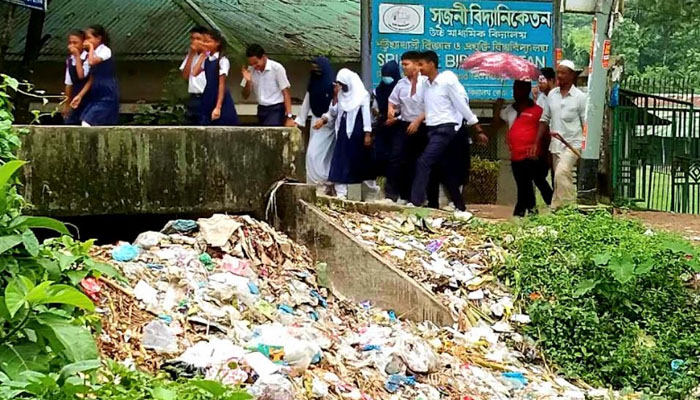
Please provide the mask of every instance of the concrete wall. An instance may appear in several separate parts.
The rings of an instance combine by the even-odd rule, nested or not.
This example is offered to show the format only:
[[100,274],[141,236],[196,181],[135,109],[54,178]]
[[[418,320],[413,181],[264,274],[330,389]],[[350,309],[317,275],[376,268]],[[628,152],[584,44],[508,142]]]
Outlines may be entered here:
[[306,245],[310,250],[315,260],[327,262],[329,279],[335,292],[356,302],[371,301],[373,305],[388,310],[394,310],[398,316],[420,322],[428,320],[440,326],[451,326],[454,322],[450,312],[432,293],[424,288],[398,268],[394,266],[373,250],[360,242],[313,204],[315,193],[314,188],[306,185],[284,185],[278,193],[277,201],[278,207],[277,217],[269,216],[268,220],[277,228],[285,231],[295,240]]
[[55,126],[32,126],[24,137],[20,158],[31,162],[24,170],[24,197],[36,207],[36,213],[53,216],[73,216],[90,215],[243,212],[261,215],[265,200],[265,194],[273,183],[285,177],[303,179],[304,174],[302,137],[300,130],[281,128],[132,127],[87,128]]

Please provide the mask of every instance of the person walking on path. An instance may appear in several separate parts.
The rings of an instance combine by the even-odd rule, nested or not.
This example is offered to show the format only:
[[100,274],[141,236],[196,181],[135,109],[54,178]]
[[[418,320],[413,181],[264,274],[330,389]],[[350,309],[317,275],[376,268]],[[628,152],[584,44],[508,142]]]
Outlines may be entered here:
[[336,79],[337,102],[329,110],[315,125],[313,129],[321,129],[326,123],[335,126],[336,140],[329,176],[329,180],[334,183],[336,193],[339,198],[347,198],[349,184],[365,183],[374,193],[379,190],[372,175],[371,154],[372,136],[371,138],[372,124],[370,106],[370,95],[359,76],[348,69],[341,69],[338,73]]
[[389,97],[387,125],[396,126],[387,168],[387,178],[386,193],[387,197],[395,202],[399,201],[410,202],[411,188],[415,172],[416,161],[423,151],[427,143],[427,130],[422,122],[423,106],[421,101],[424,84],[428,79],[420,74],[420,53],[413,51],[402,54],[401,65],[405,76],[399,81]]
[[[540,147],[535,158],[531,157],[530,150],[536,143],[539,125],[543,109],[530,98],[531,83],[527,81],[515,81],[513,88],[513,95],[515,103],[503,109],[503,99],[498,99],[494,108],[494,129],[498,130],[505,121],[509,127],[507,141],[511,154],[511,165],[517,188],[517,201],[514,211],[515,216],[523,217],[528,213],[536,213],[536,200],[533,185],[541,176],[542,170],[539,159]],[[545,203],[550,205],[553,193],[552,189],[546,181],[538,185]]]
[[306,94],[300,112],[295,121],[298,127],[306,127],[307,117],[311,116],[311,124],[310,137],[306,155],[306,173],[307,183],[317,185],[329,185],[329,174],[336,140],[334,126],[326,125],[319,129],[313,128],[324,114],[328,112],[334,97],[334,73],[329,60],[324,57],[316,57],[311,64],[311,75]]
[[[547,108],[547,97],[551,91],[556,87],[556,71],[550,67],[541,68],[541,74],[538,80],[538,85],[533,88],[533,97],[538,105],[544,110]],[[551,137],[548,132],[542,136],[542,140],[540,150],[540,159],[542,171],[542,177],[538,177],[535,185],[541,185],[543,180],[549,187],[549,183],[546,183],[547,176],[551,174],[551,181],[554,182],[554,176],[552,155],[549,149],[551,142]]]
[[186,110],[186,123],[189,125],[203,125],[200,112],[201,106],[202,96],[207,83],[205,74],[201,73],[196,76],[193,72],[195,67],[202,58],[206,56],[203,46],[204,35],[207,31],[205,27],[197,26],[190,29],[190,48],[186,57],[179,68],[182,74],[183,79],[188,80],[188,91],[190,98]]
[[87,60],[90,68],[89,78],[83,90],[87,94],[75,96],[71,104],[71,108],[78,109],[84,100],[84,109],[80,116],[82,126],[94,126],[117,125],[119,121],[119,87],[117,82],[115,60],[109,47],[109,37],[104,27],[100,25],[92,25],[86,29],[84,46],[88,54]]
[[64,119],[64,124],[69,125],[80,125],[81,121],[80,119],[84,104],[80,104],[76,109],[71,108],[71,103],[75,97],[83,95],[83,89],[88,81],[89,67],[87,61],[88,53],[84,49],[85,33],[81,30],[73,30],[68,35],[68,47],[69,55],[66,61],[66,67],[64,80],[65,86],[65,94],[66,98],[63,104],[62,115]]
[[565,142],[575,149],[580,153],[584,140],[583,134],[586,124],[586,110],[587,96],[574,85],[578,72],[573,61],[565,60],[560,63],[557,69],[558,86],[548,94],[546,106],[542,115],[538,132],[538,141],[530,148],[530,156],[536,156],[538,149],[538,145],[542,137],[549,131],[553,139],[550,145],[550,150],[553,156],[554,180],[554,193],[552,201],[552,207],[557,209],[576,202],[577,191],[574,182],[573,171],[578,161],[578,156]]
[[290,84],[284,67],[279,63],[268,58],[266,51],[259,45],[253,44],[247,47],[246,54],[249,64],[249,68],[242,67],[243,83],[243,98],[248,99],[253,93],[258,104],[258,110],[257,115],[261,126],[285,126],[290,127],[294,126],[290,88]]
[[[396,130],[394,126],[386,124],[388,118],[389,98],[392,92],[401,78],[400,67],[396,61],[389,61],[381,67],[381,80],[374,92],[375,107],[376,115],[374,129],[374,151],[376,172],[378,176],[387,176],[387,169],[392,146]],[[394,188],[388,187],[389,192]]]
[[206,84],[203,92],[200,110],[200,125],[231,126],[236,126],[239,122],[234,102],[226,83],[230,68],[230,62],[224,54],[225,48],[225,40],[219,31],[214,30],[206,32],[203,36],[203,47],[206,51],[205,57],[200,58],[192,73],[196,75],[205,74]]
[[[475,128],[480,142],[485,143],[488,139],[480,125],[478,119],[469,107],[467,94],[456,75],[450,71],[438,72],[439,60],[437,54],[432,51],[423,53],[421,64],[421,73],[429,79],[424,83],[423,92],[424,117],[428,130],[428,144],[416,164],[416,171],[411,194],[411,203],[419,207],[423,205],[425,201],[431,174],[438,164],[445,163],[447,167],[442,169],[441,180],[445,185],[456,209],[464,212],[466,208],[460,187],[460,179],[463,175],[463,171],[450,171],[449,167],[454,161],[447,157],[450,147],[457,136],[464,120],[467,125]],[[468,153],[462,155],[464,162],[469,157]]]

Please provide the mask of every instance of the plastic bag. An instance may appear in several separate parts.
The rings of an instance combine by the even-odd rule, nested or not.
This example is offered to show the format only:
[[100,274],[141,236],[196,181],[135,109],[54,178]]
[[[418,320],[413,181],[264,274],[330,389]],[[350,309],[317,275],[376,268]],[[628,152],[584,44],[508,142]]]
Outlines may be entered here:
[[144,348],[154,350],[159,353],[176,353],[178,350],[177,340],[171,329],[163,322],[159,320],[154,320],[146,325],[143,330],[142,344]]

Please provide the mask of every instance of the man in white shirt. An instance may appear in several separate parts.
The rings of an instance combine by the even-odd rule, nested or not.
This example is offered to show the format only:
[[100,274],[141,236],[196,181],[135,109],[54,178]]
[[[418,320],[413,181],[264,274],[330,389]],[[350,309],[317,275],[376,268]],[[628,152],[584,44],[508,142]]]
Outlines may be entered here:
[[564,142],[580,152],[584,139],[583,133],[586,125],[586,111],[587,95],[574,86],[575,81],[579,73],[572,61],[566,60],[560,63],[557,69],[558,86],[549,93],[538,133],[538,139],[542,138],[546,133],[548,129],[553,139],[550,145],[550,150],[553,156],[553,164],[555,173],[554,184],[554,195],[551,206],[556,209],[576,202],[576,189],[573,179],[573,171],[577,164],[578,157]]
[[422,121],[423,107],[422,100],[423,84],[428,79],[420,74],[420,68],[421,52],[409,51],[402,55],[401,65],[405,76],[396,85],[389,98],[387,125],[396,125],[396,132],[394,136],[387,171],[386,197],[394,201],[409,202],[411,193],[411,186],[414,178],[416,162],[427,144],[427,131]]
[[246,49],[246,55],[248,59],[249,67],[242,69],[243,80],[243,99],[248,99],[253,92],[258,104],[258,118],[261,126],[285,126],[290,127],[295,126],[293,118],[290,87],[285,68],[279,63],[269,59],[261,45],[253,44]]
[[[450,159],[449,150],[452,145],[463,142],[458,135],[464,121],[477,130],[479,141],[485,143],[488,139],[480,125],[478,119],[469,107],[467,93],[456,75],[450,71],[438,72],[439,60],[437,54],[431,50],[422,54],[421,67],[421,73],[429,79],[423,83],[422,102],[424,106],[424,118],[428,131],[428,143],[423,153],[417,161],[416,171],[411,194],[411,202],[417,206],[422,206],[425,200],[431,174],[434,168],[440,164],[446,166],[441,168],[443,176],[442,180],[456,208],[461,211],[467,210],[460,189],[462,174],[458,171],[451,171],[455,161]],[[469,156],[467,149],[465,154],[461,154],[465,163]]]
[[201,26],[195,26],[190,31],[190,49],[186,57],[180,67],[183,79],[188,80],[188,92],[191,96],[187,106],[186,121],[188,125],[201,125],[200,116],[201,116],[200,107],[203,93],[206,86],[206,76],[204,71],[195,76],[193,72],[200,58],[205,56],[202,46],[203,35],[207,32],[207,29]]

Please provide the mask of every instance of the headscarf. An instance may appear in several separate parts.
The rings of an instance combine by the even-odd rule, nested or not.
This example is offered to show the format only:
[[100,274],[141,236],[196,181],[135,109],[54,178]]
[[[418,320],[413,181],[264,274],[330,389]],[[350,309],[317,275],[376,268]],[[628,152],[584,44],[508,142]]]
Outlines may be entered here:
[[382,66],[381,73],[382,77],[391,77],[395,80],[389,85],[382,81],[376,89],[376,99],[379,111],[383,118],[387,118],[389,98],[396,85],[401,78],[399,64],[395,61],[390,61]]
[[339,118],[342,112],[347,112],[346,128],[349,136],[353,130],[355,122],[355,117],[363,103],[369,102],[370,96],[358,74],[348,69],[344,68],[339,71],[335,80],[347,86],[349,90],[346,92],[340,90],[338,94]]
[[333,82],[334,73],[329,60],[325,57],[316,57],[311,61],[318,66],[320,70],[320,75],[312,73],[308,86],[310,104],[313,115],[319,118],[328,110],[334,94],[334,80]]

